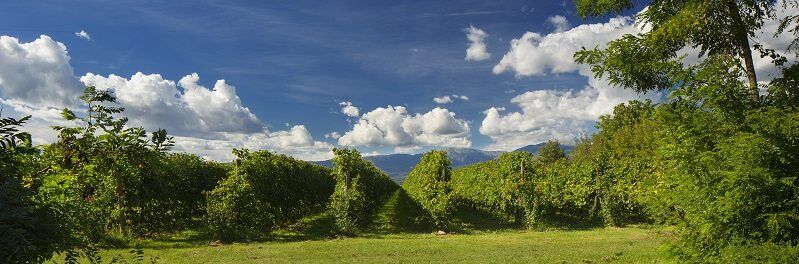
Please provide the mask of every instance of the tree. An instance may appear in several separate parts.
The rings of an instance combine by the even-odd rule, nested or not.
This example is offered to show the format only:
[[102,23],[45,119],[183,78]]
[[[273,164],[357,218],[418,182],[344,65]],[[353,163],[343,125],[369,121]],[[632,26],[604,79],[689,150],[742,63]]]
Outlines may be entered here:
[[7,263],[37,263],[46,261],[56,252],[68,248],[67,231],[59,228],[58,219],[52,209],[38,203],[36,197],[37,191],[29,185],[33,168],[37,166],[39,151],[31,147],[30,135],[19,130],[31,116],[27,116],[19,119],[8,117],[0,118],[0,262]]
[[536,159],[538,163],[546,164],[551,163],[558,160],[565,159],[566,155],[563,149],[560,144],[558,140],[548,140],[546,144],[539,149],[538,154]]
[[[62,110],[62,115],[65,120],[82,124],[74,127],[57,126],[53,128],[59,132],[59,141],[46,149],[45,156],[50,157],[53,164],[48,169],[55,170],[54,175],[65,174],[75,179],[83,199],[102,212],[98,217],[98,221],[104,218],[121,234],[133,230],[128,226],[143,223],[154,224],[143,216],[142,209],[150,200],[160,198],[152,192],[153,186],[145,186],[149,183],[155,183],[162,173],[161,158],[173,145],[172,138],[168,136],[164,130],[159,130],[153,133],[152,142],[146,139],[146,131],[140,127],[127,127],[127,118],[115,118],[115,114],[123,113],[124,108],[112,106],[117,101],[111,92],[98,90],[94,87],[87,87],[80,99],[87,105],[84,115],[79,115],[74,111],[66,108]],[[146,230],[135,229],[138,233]]]
[[[654,0],[642,11],[636,17],[640,25],[651,26],[651,30],[637,35],[627,35],[617,40],[610,42],[605,50],[593,49],[579,51],[575,56],[578,62],[591,64],[595,74],[600,77],[607,74],[612,84],[641,91],[668,89],[675,85],[685,81],[680,74],[682,66],[678,51],[687,47],[699,49],[700,55],[727,55],[735,57],[744,62],[742,66],[748,81],[749,102],[754,106],[760,102],[758,83],[753,60],[752,49],[758,50],[762,56],[770,56],[780,67],[786,60],[772,50],[767,49],[758,43],[750,46],[750,39],[763,25],[765,19],[773,19],[775,6],[773,0]],[[602,16],[612,13],[617,13],[633,8],[632,0],[576,0],[578,13],[585,18],[589,16]],[[788,29],[797,18],[794,16],[783,19],[779,32]]]

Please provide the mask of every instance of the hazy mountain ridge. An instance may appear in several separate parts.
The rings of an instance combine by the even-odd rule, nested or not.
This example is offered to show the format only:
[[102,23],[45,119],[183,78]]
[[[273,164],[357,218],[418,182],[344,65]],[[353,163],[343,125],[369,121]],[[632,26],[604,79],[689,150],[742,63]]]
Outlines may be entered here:
[[[393,154],[385,155],[365,156],[364,158],[374,163],[379,168],[385,172],[396,182],[401,184],[407,176],[410,171],[421,159],[422,153],[418,154]],[[505,152],[501,151],[488,151],[465,148],[451,148],[446,150],[452,163],[452,167],[455,168],[494,159]],[[535,154],[545,143],[526,146],[513,151],[527,151]],[[314,163],[327,167],[334,167],[331,159],[324,161],[318,161]],[[567,153],[573,148],[569,146],[561,145]]]

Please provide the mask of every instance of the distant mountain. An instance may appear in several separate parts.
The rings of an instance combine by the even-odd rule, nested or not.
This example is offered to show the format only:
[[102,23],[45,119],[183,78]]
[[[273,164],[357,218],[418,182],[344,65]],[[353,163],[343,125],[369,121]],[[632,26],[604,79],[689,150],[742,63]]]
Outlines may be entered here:
[[[365,156],[365,159],[371,161],[379,168],[388,174],[397,184],[402,184],[407,175],[414,166],[420,162],[422,154],[392,154],[388,155]],[[486,151],[463,148],[452,148],[446,150],[454,168],[493,159],[500,155],[503,152],[493,151]],[[318,164],[327,167],[333,167],[332,160],[315,162]]]
[[[403,182],[412,168],[420,162],[422,154],[391,154],[385,155],[366,156],[365,159],[370,161],[375,164],[378,168],[387,173],[393,180],[399,184]],[[465,148],[451,148],[446,150],[453,168],[460,167],[476,163],[494,159],[504,152],[500,151],[487,151]],[[526,146],[513,151],[526,151],[537,155],[539,149],[546,143],[540,143]],[[333,168],[332,160],[325,161],[314,162],[322,166]],[[573,146],[561,145],[567,154],[572,150]]]
[[[514,152],[523,151],[529,152],[533,154],[538,154],[539,149],[544,146],[547,142],[542,142],[542,143],[531,145],[525,146],[518,149],[514,150]],[[574,146],[562,145],[561,146],[566,154],[570,153]]]

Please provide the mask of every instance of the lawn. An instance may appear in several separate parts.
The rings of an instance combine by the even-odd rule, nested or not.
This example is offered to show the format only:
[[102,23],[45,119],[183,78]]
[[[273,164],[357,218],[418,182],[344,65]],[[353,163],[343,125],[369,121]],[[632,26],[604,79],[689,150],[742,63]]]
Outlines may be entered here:
[[[403,234],[354,238],[238,243],[219,245],[174,243],[172,247],[165,242],[143,244],[145,259],[157,258],[158,263],[327,263],[335,262],[402,263],[454,262],[471,263],[650,263],[656,261],[658,247],[666,237],[656,230],[639,228],[599,228],[587,230],[555,231],[524,231],[508,230],[462,234],[437,235],[433,234]],[[117,255],[130,258],[129,248],[103,251],[104,260]]]

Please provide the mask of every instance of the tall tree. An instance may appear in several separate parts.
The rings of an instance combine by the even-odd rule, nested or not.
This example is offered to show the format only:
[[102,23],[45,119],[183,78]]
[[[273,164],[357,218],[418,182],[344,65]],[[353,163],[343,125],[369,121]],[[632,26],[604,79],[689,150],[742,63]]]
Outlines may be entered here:
[[[775,9],[779,6],[772,0],[654,0],[635,17],[639,23],[652,29],[637,35],[629,35],[608,44],[608,48],[603,51],[597,49],[579,51],[576,57],[579,62],[592,64],[594,72],[598,75],[608,74],[611,83],[640,91],[667,89],[675,84],[675,70],[680,69],[680,55],[676,53],[685,47],[698,48],[701,55],[727,55],[736,57],[743,62],[741,66],[747,78],[749,99],[752,104],[760,102],[758,80],[754,66],[752,50],[758,50],[762,56],[771,56],[779,66],[786,61],[775,52],[758,43],[751,44],[750,39],[764,25],[764,21],[775,18]],[[617,14],[633,7],[633,0],[575,0],[578,12],[583,18]],[[789,25],[796,18],[785,18],[779,30],[790,29]]]

